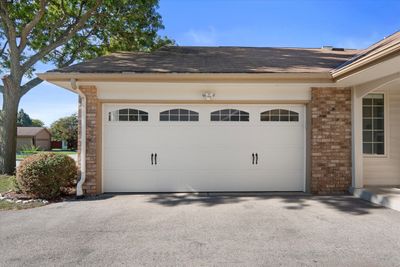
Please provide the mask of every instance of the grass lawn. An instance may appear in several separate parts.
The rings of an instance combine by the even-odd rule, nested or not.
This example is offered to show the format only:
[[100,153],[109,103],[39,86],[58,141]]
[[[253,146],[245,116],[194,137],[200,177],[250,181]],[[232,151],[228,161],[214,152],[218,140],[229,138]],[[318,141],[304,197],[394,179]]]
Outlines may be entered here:
[[8,202],[4,200],[0,200],[0,212],[4,210],[19,210],[33,208],[43,206],[44,204],[40,202],[33,202],[24,204],[20,203]]
[[[77,151],[65,150],[58,149],[54,149],[50,151],[40,151],[36,153],[38,153],[51,152],[59,154],[72,155],[76,155],[77,153]],[[16,156],[17,160],[21,160],[30,155],[32,154],[17,154]]]
[[10,190],[15,190],[14,176],[12,176],[0,175],[0,193],[8,192]]
[[[5,200],[0,200],[0,211],[5,210],[16,210],[32,208],[41,206],[45,205],[43,203],[35,202],[23,204],[24,203],[17,203],[9,202]],[[10,176],[0,175],[0,193],[4,193],[9,191],[10,190],[15,190],[14,176]]]

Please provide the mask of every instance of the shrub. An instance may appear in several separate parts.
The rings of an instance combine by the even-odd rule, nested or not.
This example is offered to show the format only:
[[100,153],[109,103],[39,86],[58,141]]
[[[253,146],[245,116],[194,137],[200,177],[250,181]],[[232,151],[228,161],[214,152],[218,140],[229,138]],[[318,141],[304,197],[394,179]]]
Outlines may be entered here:
[[64,187],[69,186],[76,180],[77,174],[77,169],[75,161],[73,159],[66,155],[51,153],[40,153],[28,157],[23,160],[18,167],[16,176],[19,187],[23,193],[35,197],[47,199],[53,199],[60,196]]

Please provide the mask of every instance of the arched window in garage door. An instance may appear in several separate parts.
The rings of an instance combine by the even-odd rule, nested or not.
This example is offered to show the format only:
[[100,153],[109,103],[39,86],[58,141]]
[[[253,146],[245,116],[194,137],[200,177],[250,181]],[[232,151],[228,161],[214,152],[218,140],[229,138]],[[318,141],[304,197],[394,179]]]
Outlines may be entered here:
[[160,121],[199,121],[199,113],[195,111],[184,109],[170,109],[172,110],[168,110],[161,112],[160,113]]
[[275,109],[271,110],[265,111],[260,114],[260,120],[263,121],[299,121],[299,113],[294,111],[283,109]]
[[121,109],[110,112],[109,113],[109,121],[148,121],[148,113],[144,111],[135,109],[131,109],[127,108],[128,109]]
[[245,111],[234,109],[225,109],[221,110],[218,110],[211,113],[211,121],[249,121],[249,113]]

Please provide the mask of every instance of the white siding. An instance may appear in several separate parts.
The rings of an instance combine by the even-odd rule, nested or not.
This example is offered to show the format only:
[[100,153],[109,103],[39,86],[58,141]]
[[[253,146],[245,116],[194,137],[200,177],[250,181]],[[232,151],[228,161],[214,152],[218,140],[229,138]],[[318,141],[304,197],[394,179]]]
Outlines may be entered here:
[[364,156],[364,185],[400,185],[400,84],[396,83],[382,91],[387,95],[387,100],[386,105],[388,105],[385,116],[387,122],[385,130],[387,131],[386,136],[386,155],[381,157],[372,157]]

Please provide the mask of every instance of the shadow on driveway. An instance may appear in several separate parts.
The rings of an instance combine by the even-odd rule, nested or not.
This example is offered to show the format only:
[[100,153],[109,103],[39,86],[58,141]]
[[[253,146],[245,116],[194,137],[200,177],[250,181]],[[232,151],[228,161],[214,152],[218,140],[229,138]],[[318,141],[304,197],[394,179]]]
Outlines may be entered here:
[[171,207],[182,205],[200,205],[206,207],[211,207],[224,204],[230,204],[249,201],[250,200],[261,200],[266,201],[274,199],[280,200],[284,205],[283,207],[289,210],[303,210],[309,208],[313,203],[311,202],[318,202],[327,206],[328,208],[355,215],[362,215],[369,214],[371,209],[379,209],[383,207],[374,205],[349,195],[337,195],[317,196],[302,194],[284,194],[248,195],[248,196],[240,194],[241,195],[200,195],[188,193],[189,194],[165,194],[149,195],[149,199],[148,202]]
[[196,205],[204,207],[212,207],[220,205],[233,204],[237,203],[257,200],[264,201],[268,201],[277,200],[284,205],[281,207],[290,210],[299,211],[311,208],[318,203],[320,203],[331,209],[354,215],[365,215],[371,213],[370,211],[376,209],[382,209],[383,207],[375,205],[357,198],[350,195],[329,195],[319,196],[302,193],[214,193],[150,193],[146,194],[126,193],[108,193],[95,196],[87,196],[81,199],[71,199],[66,201],[104,201],[116,197],[122,198],[126,197],[126,201],[132,201],[131,197],[144,197],[146,202],[167,207],[175,207],[185,205]]

